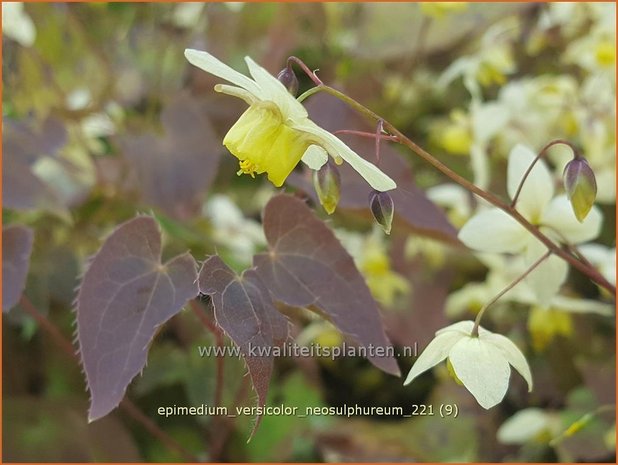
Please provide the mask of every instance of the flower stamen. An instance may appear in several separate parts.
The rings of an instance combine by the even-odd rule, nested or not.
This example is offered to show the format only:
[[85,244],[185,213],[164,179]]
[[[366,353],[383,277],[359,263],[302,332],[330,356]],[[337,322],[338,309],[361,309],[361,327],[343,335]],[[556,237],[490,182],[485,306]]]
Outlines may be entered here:
[[238,177],[239,176],[243,174],[248,174],[253,178],[255,178],[255,173],[260,170],[259,169],[252,161],[248,160],[243,160],[238,163],[240,168],[237,172]]

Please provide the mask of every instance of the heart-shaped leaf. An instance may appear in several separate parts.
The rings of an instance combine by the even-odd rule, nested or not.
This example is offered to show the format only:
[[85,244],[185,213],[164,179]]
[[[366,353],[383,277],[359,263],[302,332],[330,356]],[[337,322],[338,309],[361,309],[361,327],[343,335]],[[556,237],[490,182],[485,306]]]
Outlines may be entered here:
[[258,274],[276,299],[293,306],[317,308],[340,330],[366,349],[369,360],[377,367],[388,373],[400,376],[400,371],[394,357],[389,355],[391,345],[386,335],[378,308],[363,278],[355,266],[352,258],[341,245],[332,232],[301,200],[289,195],[282,194],[272,198],[265,208],[263,222],[270,252],[254,256],[254,262]]
[[[289,328],[287,319],[276,310],[268,290],[261,281],[254,269],[247,270],[239,277],[218,256],[213,255],[205,261],[199,273],[199,291],[212,297],[216,322],[239,348],[246,362],[251,379],[258,398],[258,406],[263,406],[266,402],[269,383],[273,368],[274,356],[271,349],[282,344],[287,340]],[[252,433],[256,431],[260,418],[258,414]]]
[[32,229],[22,226],[14,225],[3,228],[2,237],[2,304],[3,312],[7,312],[18,303],[24,288],[29,267],[29,262],[32,249],[34,235]]
[[195,259],[188,253],[178,256],[165,263],[161,264],[161,236],[155,219],[143,215],[123,223],[108,237],[84,274],[76,302],[77,312],[77,335],[83,365],[91,398],[89,417],[90,421],[103,417],[117,406],[122,399],[129,383],[145,366],[149,345],[159,327],[182,309],[186,302],[197,295],[197,276]]

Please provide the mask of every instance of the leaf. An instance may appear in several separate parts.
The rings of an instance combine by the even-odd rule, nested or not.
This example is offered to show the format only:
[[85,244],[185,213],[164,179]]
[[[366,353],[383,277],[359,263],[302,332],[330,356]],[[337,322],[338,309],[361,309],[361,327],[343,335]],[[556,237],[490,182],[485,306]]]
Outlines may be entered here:
[[3,228],[2,237],[2,305],[3,312],[7,312],[18,303],[24,289],[29,266],[30,257],[32,250],[34,235],[33,231],[29,228],[18,225],[14,225]]
[[64,208],[57,194],[47,183],[34,173],[33,166],[37,161],[56,157],[57,153],[66,143],[66,130],[60,121],[52,118],[47,118],[38,129],[35,125],[8,119],[3,121],[5,129],[2,145],[3,160],[2,189],[3,196],[2,201],[3,207],[18,210],[29,210],[42,209],[60,213],[64,212]]
[[90,421],[103,417],[116,407],[122,399],[129,383],[145,366],[149,345],[159,327],[182,309],[186,302],[197,295],[195,259],[188,253],[182,254],[165,263],[161,264],[161,237],[157,224],[153,218],[144,215],[123,223],[109,236],[93,259],[83,278],[76,302],[77,314],[77,337],[88,387],[91,393]]
[[[380,150],[381,155],[379,168],[397,182],[397,188],[389,192],[394,202],[395,216],[393,223],[393,230],[403,229],[458,245],[457,231],[450,223],[441,209],[428,199],[423,190],[416,186],[409,163],[400,152],[393,148],[392,143],[382,142]],[[326,95],[319,94],[312,97],[307,107],[312,119],[321,126],[332,131],[347,128],[372,132],[375,131],[341,102]],[[352,210],[366,212],[369,216],[369,195],[372,189],[348,164],[344,163],[338,167],[341,179],[340,200],[337,208],[341,210]],[[365,159],[375,164],[375,140],[351,135],[342,135],[341,138],[354,150]],[[305,169],[304,173],[293,172],[288,178],[288,183],[304,191],[317,203],[317,198],[311,180],[311,170]]]
[[[288,320],[275,309],[269,292],[253,269],[247,270],[240,276],[236,275],[217,255],[205,259],[199,274],[199,291],[212,297],[216,322],[240,349],[247,365],[252,382],[258,398],[258,407],[266,404],[269,382],[273,371],[274,356],[271,349],[284,343],[288,336]],[[252,431],[251,436],[255,433],[261,417],[258,415]]]
[[161,117],[164,133],[163,137],[149,133],[127,136],[120,140],[121,150],[137,175],[140,189],[143,199],[150,204],[157,206],[175,219],[188,219],[199,212],[205,193],[215,178],[222,150],[222,146],[201,106],[189,96],[181,95],[172,100],[163,111]]
[[[265,208],[263,220],[265,233],[270,249],[269,253],[255,255],[254,262],[258,274],[275,298],[289,305],[300,307],[316,307],[343,333],[349,336],[362,347],[374,346],[385,350],[391,345],[385,333],[378,308],[363,278],[356,268],[352,258],[337,240],[331,230],[300,200],[289,195],[282,194],[272,198]],[[400,371],[393,356],[380,356],[367,357],[374,365],[388,373],[399,376]]]

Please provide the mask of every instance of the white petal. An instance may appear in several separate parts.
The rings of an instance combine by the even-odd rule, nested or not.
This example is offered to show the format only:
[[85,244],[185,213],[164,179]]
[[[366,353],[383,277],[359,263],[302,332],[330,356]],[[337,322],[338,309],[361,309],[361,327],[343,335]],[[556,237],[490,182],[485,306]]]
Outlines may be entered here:
[[530,233],[511,217],[500,209],[494,208],[490,208],[474,215],[462,228],[459,232],[458,237],[464,244],[473,249],[485,252],[510,253],[520,252],[525,246],[530,239]]
[[551,303],[551,308],[572,313],[593,313],[611,317],[614,313],[614,306],[609,304],[593,300],[588,300],[557,295],[554,298]]
[[245,89],[260,99],[262,94],[259,86],[253,80],[233,69],[216,58],[212,55],[206,52],[192,49],[186,49],[184,53],[186,58],[190,63],[207,72],[221,78]]
[[455,344],[449,354],[449,359],[457,376],[482,407],[489,409],[502,401],[508,388],[510,373],[509,364],[502,352],[496,349],[493,345],[485,343],[481,338],[465,337]]
[[480,334],[480,339],[495,346],[498,350],[502,351],[502,354],[507,361],[516,369],[526,381],[530,392],[533,388],[533,384],[531,372],[528,363],[523,354],[520,350],[511,340],[504,336],[499,334],[487,332],[486,334]]
[[218,84],[214,86],[214,91],[239,98],[245,101],[249,106],[255,103],[260,100],[248,91],[244,89],[239,87],[222,84]]
[[468,336],[471,334],[475,322],[468,320],[464,321],[460,321],[450,325],[437,331],[435,335],[439,335],[448,332],[454,331],[462,334]]
[[[554,194],[553,181],[550,173],[543,160],[539,160],[529,174],[524,183],[517,202],[516,208],[529,220],[534,221],[538,219],[546,206],[552,198]],[[507,185],[510,198],[513,199],[524,175],[534,160],[536,155],[531,149],[518,143],[511,151],[509,156],[507,174]]]
[[602,215],[599,209],[594,205],[585,220],[581,223],[576,219],[566,195],[562,195],[553,199],[547,207],[542,217],[542,225],[546,226],[552,230],[557,232],[571,244],[576,244],[594,239],[599,235],[602,223]]
[[404,383],[405,386],[410,383],[418,376],[436,365],[446,359],[451,348],[462,338],[467,336],[457,331],[450,331],[438,335],[431,341],[415,362]]
[[280,81],[248,56],[245,59],[251,75],[264,93],[263,98],[274,102],[280,109],[285,118],[290,118],[294,119],[301,118],[306,118],[308,115],[303,105],[294,98]]
[[536,437],[549,428],[550,418],[548,414],[541,409],[535,408],[527,408],[518,412],[503,423],[497,431],[497,437],[498,441],[504,444],[523,444]]
[[315,145],[310,145],[305,152],[301,160],[304,163],[311,169],[316,171],[320,169],[323,165],[327,163],[328,159],[328,154],[322,147]]
[[362,158],[346,145],[345,143],[329,132],[319,127],[309,120],[293,123],[295,129],[309,133],[315,137],[315,142],[325,148],[329,154],[335,158],[339,156],[361,175],[369,184],[373,189],[383,192],[396,188],[396,183],[388,176],[371,163]]
[[[537,303],[543,306],[549,306],[554,296],[558,293],[568,274],[568,265],[564,260],[552,254],[534,269],[526,278],[526,282],[533,291],[537,298]],[[528,244],[524,258],[526,267],[532,266],[549,249],[543,244],[535,238]]]
[[476,143],[470,147],[471,165],[474,177],[474,183],[482,189],[486,189],[488,186],[490,178],[487,150],[486,146]]

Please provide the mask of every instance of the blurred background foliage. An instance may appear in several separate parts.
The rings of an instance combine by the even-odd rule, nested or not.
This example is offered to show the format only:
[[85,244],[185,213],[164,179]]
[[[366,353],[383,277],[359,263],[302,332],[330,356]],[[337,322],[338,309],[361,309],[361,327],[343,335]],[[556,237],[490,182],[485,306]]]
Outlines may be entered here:
[[[206,49],[240,71],[246,54],[276,75],[290,54],[302,58],[325,81],[343,90],[380,114],[459,173],[503,195],[507,151],[518,141],[537,149],[555,137],[567,138],[582,147],[596,173],[605,221],[599,244],[615,249],[615,7],[610,4],[529,4],[229,3],[143,4],[121,3],[65,4],[3,4],[3,224],[28,224],[36,233],[25,295],[67,335],[73,334],[73,294],[85,262],[113,227],[140,212],[153,212],[163,229],[168,257],[188,249],[198,259],[216,251],[235,269],[242,270],[265,244],[259,220],[261,209],[275,189],[264,181],[235,176],[236,163],[220,142],[244,106],[211,90],[217,79],[186,64],[184,48]],[[557,312],[554,318],[528,320],[529,307],[508,301],[492,310],[488,325],[524,347],[535,377],[535,390],[528,395],[522,379],[514,375],[505,402],[486,412],[441,367],[407,388],[362,360],[278,359],[270,391],[271,403],[296,406],[369,405],[458,404],[459,418],[422,417],[408,418],[265,417],[254,439],[247,444],[252,418],[159,417],[158,406],[213,404],[216,360],[200,357],[196,346],[215,343],[190,312],[182,312],[163,328],[153,344],[143,376],[134,381],[127,395],[167,433],[202,460],[231,461],[614,461],[614,415],[596,415],[574,434],[550,446],[548,441],[583,415],[615,400],[615,327],[613,318]],[[87,395],[81,370],[58,350],[53,341],[18,307],[3,316],[3,460],[8,461],[178,461],[183,459],[119,410],[87,426]],[[483,302],[473,297],[447,298],[470,282],[484,283],[487,267],[465,251],[435,235],[396,229],[389,240],[373,231],[369,217],[342,210],[329,219],[380,302],[391,339],[398,347],[417,344],[420,351],[451,318],[471,317]],[[446,180],[408,153],[406,171],[458,228],[475,208],[470,195],[441,186]],[[298,341],[341,344],[340,335],[326,322],[288,308]],[[224,405],[253,405],[241,360],[225,359]],[[600,300],[607,298],[575,271],[567,283],[573,295]],[[567,157],[558,154],[553,160],[557,181]],[[350,120],[334,118],[332,130],[357,128],[338,126]],[[399,357],[404,374],[414,357]],[[301,75],[301,92],[311,84]],[[314,104],[315,113],[330,107]]]

